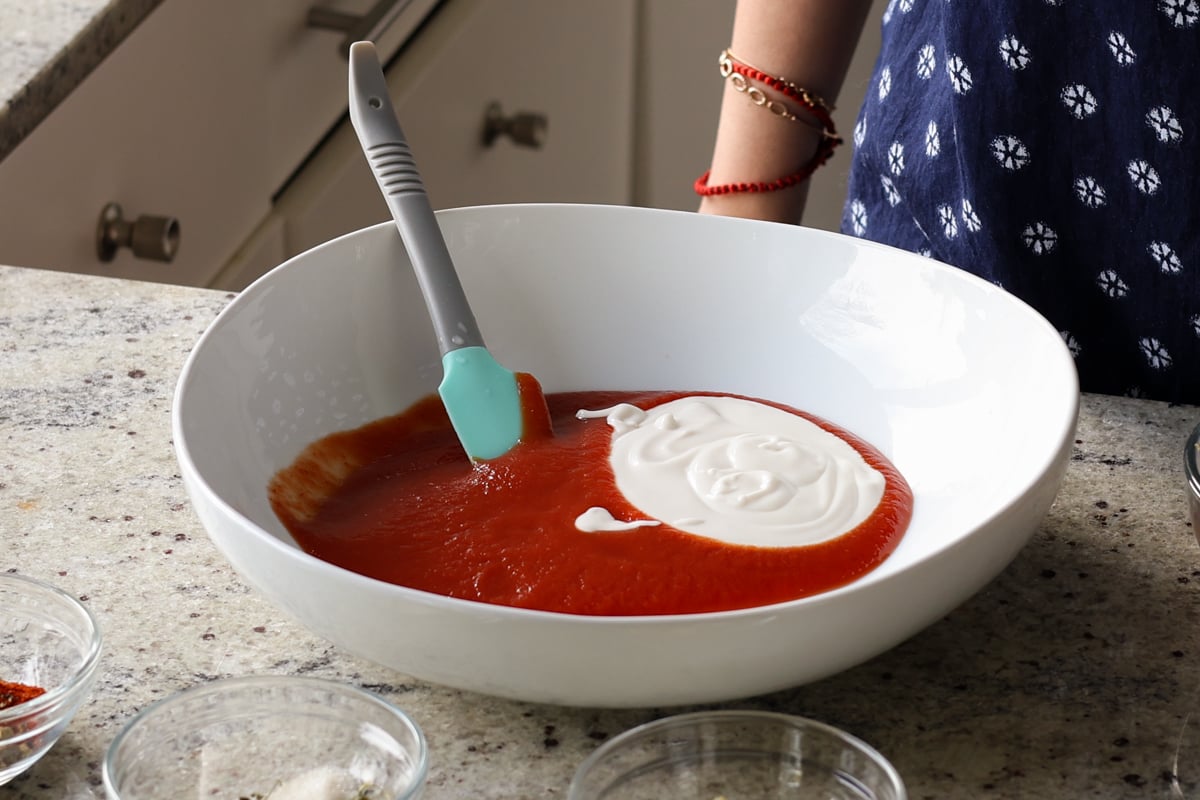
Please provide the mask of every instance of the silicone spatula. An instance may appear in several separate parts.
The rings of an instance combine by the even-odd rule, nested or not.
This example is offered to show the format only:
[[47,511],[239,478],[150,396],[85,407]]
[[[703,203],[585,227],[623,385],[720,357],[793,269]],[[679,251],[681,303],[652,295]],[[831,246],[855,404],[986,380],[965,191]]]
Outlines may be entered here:
[[411,152],[390,99],[383,71],[373,44],[363,41],[352,44],[349,56],[349,115],[363,150],[397,226],[410,259],[431,318],[442,357],[443,377],[438,391],[459,440],[471,460],[489,460],[507,453],[522,437],[523,415],[516,374],[498,363],[488,351],[453,264]]

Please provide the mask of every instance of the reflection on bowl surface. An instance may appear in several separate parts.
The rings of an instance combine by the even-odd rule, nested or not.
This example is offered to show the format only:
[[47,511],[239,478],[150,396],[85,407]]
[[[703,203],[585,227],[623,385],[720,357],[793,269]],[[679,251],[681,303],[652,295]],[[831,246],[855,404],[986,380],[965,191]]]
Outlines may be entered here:
[[1057,492],[1070,450],[1079,396],[1073,363],[1057,332],[1032,310],[995,286],[928,259],[843,236],[792,226],[647,209],[533,204],[441,211],[439,221],[490,350],[506,366],[535,375],[548,393],[605,389],[714,391],[770,399],[822,417],[873,444],[899,469],[914,491],[913,521],[895,552],[875,570],[844,587],[801,600],[736,611],[653,617],[594,617],[531,611],[458,600],[375,581],[320,561],[298,549],[270,508],[266,485],[312,441],[398,412],[437,390],[442,368],[427,313],[394,225],[382,224],[332,241],[285,263],[236,297],[198,342],[181,375],[174,406],[174,439],[185,483],[206,531],[241,575],[279,607],[345,649],[425,680],[524,700],[594,706],[662,706],[736,698],[815,680],[875,656],[939,618],[994,577],[1026,542]]
[[370,692],[333,682],[306,677],[254,676],[216,681],[177,693],[143,710],[112,741],[103,768],[103,780],[109,800],[156,800],[169,797],[275,798],[366,797],[393,800],[410,800],[420,795],[428,766],[423,732],[402,712]]
[[569,788],[567,800],[657,800],[664,797],[682,800],[712,800],[716,798],[767,800],[904,800],[907,796],[901,777],[885,757],[866,743],[834,727],[805,718],[779,713],[735,710],[683,714],[656,720],[628,731],[606,742],[579,766]]
[[30,767],[52,747],[66,729],[91,689],[100,655],[102,638],[95,619],[84,605],[58,588],[33,579],[13,574],[2,574],[0,578],[0,680],[45,691],[32,699],[0,709],[0,785],[7,783]]

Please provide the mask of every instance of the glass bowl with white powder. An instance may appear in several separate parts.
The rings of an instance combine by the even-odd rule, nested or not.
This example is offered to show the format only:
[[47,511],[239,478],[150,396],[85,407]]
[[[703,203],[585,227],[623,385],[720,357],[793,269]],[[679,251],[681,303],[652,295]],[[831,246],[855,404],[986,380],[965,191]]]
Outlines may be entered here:
[[112,741],[103,764],[103,781],[108,800],[145,800],[168,797],[201,797],[226,800],[411,800],[420,796],[427,772],[427,749],[422,731],[405,713],[371,692],[328,680],[285,676],[251,676],[216,681],[179,692],[143,710]]

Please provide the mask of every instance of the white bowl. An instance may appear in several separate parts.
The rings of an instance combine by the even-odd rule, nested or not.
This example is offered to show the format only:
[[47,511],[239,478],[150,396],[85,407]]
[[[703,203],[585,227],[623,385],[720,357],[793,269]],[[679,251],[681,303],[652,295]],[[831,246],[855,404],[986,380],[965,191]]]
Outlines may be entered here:
[[626,207],[532,205],[467,208],[438,215],[484,336],[501,364],[537,375],[547,391],[595,389],[702,389],[745,394],[787,403],[842,425],[880,448],[906,476],[916,496],[912,524],[896,551],[876,570],[845,587],[806,599],[740,611],[657,617],[585,617],[492,606],[389,585],[330,565],[300,551],[269,508],[266,489],[270,477],[316,438],[392,414],[435,390],[442,373],[431,326],[398,235],[390,222],[353,233],[299,255],[256,282],[230,303],[199,341],[181,373],[174,405],[174,439],[183,477],[203,526],[237,571],[266,597],[320,635],[354,653],[428,681],[522,700],[585,706],[665,706],[732,699],[806,683],[851,667],[903,641],[967,599],[1006,566],[1030,536],[1054,499],[1069,456],[1079,399],[1074,363],[1056,331],[1030,308],[989,283],[934,261],[851,238],[793,226]]

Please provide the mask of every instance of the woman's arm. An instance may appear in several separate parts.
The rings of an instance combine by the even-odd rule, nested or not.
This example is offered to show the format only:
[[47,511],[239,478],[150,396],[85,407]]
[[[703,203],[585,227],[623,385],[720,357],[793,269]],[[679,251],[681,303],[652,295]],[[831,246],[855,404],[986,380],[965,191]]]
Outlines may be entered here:
[[[871,0],[738,0],[729,50],[735,57],[774,77],[781,77],[824,98],[831,106],[837,98],[871,4]],[[708,185],[769,181],[798,172],[815,155],[821,135],[818,127],[778,117],[757,106],[726,81]],[[770,192],[724,194],[704,197],[700,205],[700,212],[799,223],[807,194],[807,182],[791,188]],[[806,112],[793,106],[798,117]]]

